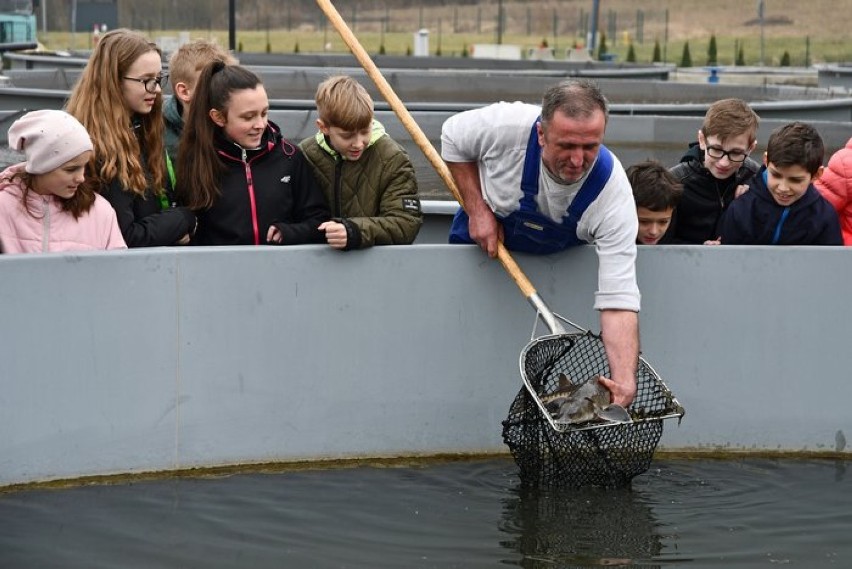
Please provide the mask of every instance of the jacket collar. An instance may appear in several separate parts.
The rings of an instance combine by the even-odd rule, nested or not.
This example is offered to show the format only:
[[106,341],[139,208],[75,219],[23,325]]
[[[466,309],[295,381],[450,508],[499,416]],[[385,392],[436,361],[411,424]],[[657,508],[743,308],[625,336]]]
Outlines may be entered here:
[[[329,139],[320,131],[316,131],[315,140],[321,149],[336,159],[339,157],[343,158],[331,145]],[[371,126],[372,130],[370,140],[368,144],[368,148],[375,144],[386,132],[385,129],[381,123],[374,118]]]

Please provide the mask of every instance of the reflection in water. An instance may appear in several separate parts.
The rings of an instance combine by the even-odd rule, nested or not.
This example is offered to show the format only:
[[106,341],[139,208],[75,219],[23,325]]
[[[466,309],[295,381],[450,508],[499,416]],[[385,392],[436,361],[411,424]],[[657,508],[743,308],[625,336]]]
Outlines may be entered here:
[[560,567],[565,568],[598,566],[660,567],[653,560],[660,555],[662,543],[652,511],[642,494],[625,488],[617,489],[585,488],[576,490],[553,488],[545,489],[520,486],[504,501],[504,516],[502,529],[513,536],[500,544],[522,555],[522,566],[528,568]]
[[111,486],[88,486],[59,490],[38,489],[0,495],[0,568],[125,569],[177,568],[232,569],[300,568],[321,569],[489,569],[505,566],[539,569],[611,566],[761,569],[776,564],[813,569],[852,567],[852,490],[844,461],[742,459],[679,461],[655,460],[648,472],[634,479],[630,489],[534,489],[522,487],[514,463],[508,458],[427,464],[419,466],[243,474],[226,477],[151,481]]

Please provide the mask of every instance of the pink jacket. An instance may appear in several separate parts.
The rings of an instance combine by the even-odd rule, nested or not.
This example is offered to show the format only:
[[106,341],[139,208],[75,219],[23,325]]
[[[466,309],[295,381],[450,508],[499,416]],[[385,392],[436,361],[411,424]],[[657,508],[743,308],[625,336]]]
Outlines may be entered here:
[[107,200],[99,195],[88,212],[75,219],[71,213],[62,210],[60,200],[54,196],[43,196],[31,191],[27,193],[28,213],[22,202],[23,191],[18,180],[10,183],[9,176],[23,168],[23,164],[17,164],[8,168],[0,174],[0,241],[3,253],[27,253],[119,249],[125,249],[126,245],[118,226],[115,212]]
[[838,215],[845,245],[852,245],[852,138],[847,142],[845,148],[839,150],[831,157],[823,174],[819,179],[815,180],[814,184],[823,197],[832,204]]

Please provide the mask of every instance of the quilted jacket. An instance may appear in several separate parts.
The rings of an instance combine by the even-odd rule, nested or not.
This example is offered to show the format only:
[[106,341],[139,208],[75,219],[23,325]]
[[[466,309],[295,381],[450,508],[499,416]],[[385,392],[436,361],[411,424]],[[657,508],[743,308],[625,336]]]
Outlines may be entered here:
[[844,243],[846,245],[852,245],[852,138],[850,138],[845,147],[837,151],[831,158],[822,176],[815,181],[814,185],[824,198],[829,201],[836,211],[840,220]]
[[347,226],[347,249],[365,248],[375,245],[411,244],[418,234],[422,219],[414,169],[405,150],[387,135],[383,126],[375,120],[370,144],[358,161],[345,161],[330,145],[321,132],[302,141],[300,145],[330,205],[333,218]]

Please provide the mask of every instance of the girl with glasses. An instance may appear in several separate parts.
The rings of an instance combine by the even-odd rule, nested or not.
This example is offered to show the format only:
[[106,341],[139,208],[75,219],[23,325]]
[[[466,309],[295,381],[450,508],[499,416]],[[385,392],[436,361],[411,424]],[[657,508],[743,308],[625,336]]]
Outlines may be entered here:
[[107,199],[116,211],[119,226],[128,247],[162,246],[188,243],[196,224],[195,216],[188,208],[172,207],[173,201],[167,191],[161,85],[164,79],[160,49],[141,34],[127,29],[117,29],[102,35],[70,96],[66,110],[78,119],[90,133],[95,151],[87,167],[86,182]]

